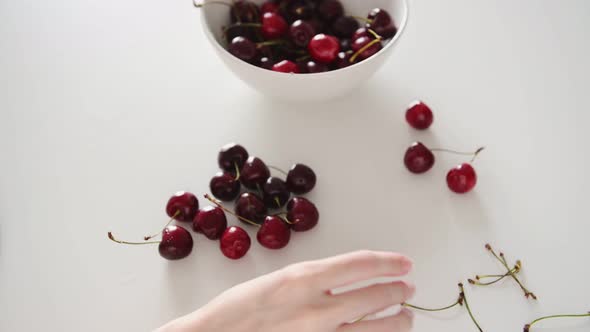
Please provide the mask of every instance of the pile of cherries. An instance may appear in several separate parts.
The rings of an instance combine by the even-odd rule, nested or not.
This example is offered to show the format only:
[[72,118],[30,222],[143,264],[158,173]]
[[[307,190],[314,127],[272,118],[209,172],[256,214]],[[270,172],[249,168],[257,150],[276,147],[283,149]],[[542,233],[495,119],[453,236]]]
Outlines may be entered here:
[[224,28],[224,36],[228,44],[228,51],[237,58],[262,68],[285,73],[319,73],[343,68],[371,57],[383,48],[385,41],[394,37],[397,32],[397,28],[388,12],[379,8],[372,9],[366,18],[345,15],[342,3],[338,0],[268,0],[259,7],[251,1],[237,0],[230,3],[218,1],[204,2],[194,5],[200,7],[209,4],[225,4],[229,6],[231,25]]
[[[245,224],[258,227],[257,240],[263,247],[270,249],[282,249],[290,242],[291,231],[304,232],[314,228],[319,220],[319,213],[315,205],[306,198],[299,196],[309,192],[316,186],[316,175],[310,167],[302,164],[295,164],[287,173],[275,167],[268,166],[259,158],[249,155],[246,149],[240,145],[232,143],[222,148],[218,156],[218,163],[221,171],[210,180],[210,189],[215,199],[208,194],[204,195],[213,205],[199,209],[199,201],[194,194],[187,192],[179,192],[170,198],[166,206],[166,213],[171,219],[162,231],[151,236],[146,236],[143,242],[130,242],[118,240],[109,232],[108,237],[115,242],[134,245],[151,244],[159,244],[159,252],[162,257],[171,260],[177,260],[189,256],[193,247],[193,238],[187,229],[179,225],[170,225],[173,220],[183,223],[192,223],[192,229],[211,240],[219,240],[221,252],[230,259],[241,259],[251,247],[250,235],[240,226],[228,226],[226,212],[235,216]],[[270,168],[277,170],[286,176],[285,180],[271,175]],[[222,202],[235,201],[234,212],[222,205]],[[148,241],[161,233],[162,241]]]
[[[483,148],[479,148],[474,152],[461,152],[445,149],[432,149],[420,142],[414,142],[406,151],[404,158],[404,164],[409,171],[416,174],[421,174],[430,170],[433,166],[435,162],[435,157],[433,152],[445,152],[462,155],[472,156],[471,161],[459,164],[451,169],[447,174],[446,181],[450,190],[456,193],[462,194],[471,191],[475,186],[477,182],[477,175],[472,163]],[[432,110],[424,102],[416,101],[410,105],[406,112],[406,119],[410,126],[418,130],[424,130],[429,128],[433,122],[434,118]]]

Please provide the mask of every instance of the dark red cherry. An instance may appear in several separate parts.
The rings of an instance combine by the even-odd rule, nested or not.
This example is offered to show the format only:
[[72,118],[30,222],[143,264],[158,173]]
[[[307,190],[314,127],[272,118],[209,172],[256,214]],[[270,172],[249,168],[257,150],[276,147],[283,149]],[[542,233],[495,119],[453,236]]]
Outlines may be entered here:
[[420,101],[416,101],[407,109],[406,114],[406,119],[409,124],[414,128],[419,130],[423,130],[429,128],[433,122],[433,114],[430,108],[424,103]]
[[431,169],[435,162],[435,157],[431,150],[426,147],[426,146],[419,142],[415,142],[406,151],[404,159],[404,163],[406,167],[410,172],[418,174],[424,173]]
[[220,241],[220,248],[223,254],[228,258],[236,260],[241,258],[246,255],[251,245],[251,241],[250,237],[246,231],[239,227],[233,226],[226,229],[222,235]]
[[270,177],[262,187],[262,193],[264,202],[267,208],[272,209],[276,209],[280,208],[286,204],[290,197],[290,193],[287,188],[287,184],[282,180],[278,178],[274,177]]
[[291,231],[288,224],[278,216],[267,216],[264,221],[257,233],[257,239],[260,244],[266,248],[271,249],[280,249],[285,247],[289,242],[291,234]]
[[259,32],[260,27],[255,27],[240,23],[236,23],[229,26],[225,29],[226,40],[231,42],[234,38],[239,37],[243,37],[251,41],[256,42],[260,41]]
[[296,46],[301,47],[307,47],[310,40],[316,35],[315,30],[311,24],[305,21],[301,20],[297,20],[292,24],[290,28],[289,35],[291,40]]
[[305,194],[311,191],[315,186],[317,178],[313,170],[309,167],[303,164],[295,164],[289,171],[286,180],[287,189],[291,192],[295,194],[300,195]]
[[[370,46],[359,53],[358,58],[357,56],[356,62],[364,60],[372,56],[382,49],[382,43],[375,41],[375,43]],[[355,40],[354,39],[352,46],[352,50],[356,53],[363,49],[369,44],[373,42],[373,38],[369,37],[361,37]]]
[[189,192],[185,192],[181,191],[173,195],[169,200],[166,206],[166,212],[169,217],[181,222],[192,222],[197,212],[198,212],[199,204],[198,200],[195,195]]
[[286,12],[288,17],[292,20],[305,19],[309,19],[313,16],[314,10],[313,4],[306,0],[290,0],[287,5]]
[[453,192],[461,194],[466,193],[472,190],[475,186],[477,182],[477,175],[474,168],[468,163],[464,163],[455,167],[449,171],[446,178],[448,186]]
[[272,68],[274,64],[273,60],[270,58],[265,56],[261,56],[256,62],[256,65],[261,68],[269,70],[272,70]]
[[208,206],[198,211],[196,216],[193,222],[193,229],[198,230],[205,235],[208,239],[213,240],[219,239],[227,227],[227,220],[224,212],[221,208],[217,207]]
[[169,225],[162,231],[162,239],[159,245],[159,252],[162,257],[169,260],[178,260],[187,257],[191,252],[193,248],[193,240],[191,234],[183,227],[173,225]]
[[373,30],[384,39],[388,39],[393,37],[396,33],[397,29],[389,13],[384,10],[379,8],[375,8],[369,13],[368,18],[369,22],[365,25],[369,28]]
[[283,17],[276,13],[268,12],[263,15],[262,22],[262,35],[267,39],[277,39],[283,36],[287,33],[289,27],[287,23]]
[[342,16],[336,19],[332,25],[332,33],[336,36],[340,38],[351,38],[357,29],[359,29],[359,25],[358,21],[354,18],[349,16]]
[[260,10],[262,14],[269,12],[273,13],[277,13],[279,12],[279,8],[278,4],[272,1],[267,1],[261,5],[261,10]]
[[323,0],[319,5],[317,10],[321,18],[324,20],[331,22],[342,16],[344,13],[344,9],[341,2],[338,0]]
[[288,60],[283,60],[273,65],[272,70],[277,72],[288,73],[299,73],[299,69],[297,65],[293,62]]
[[238,144],[234,143],[229,143],[222,147],[218,154],[218,164],[221,169],[225,171],[235,173],[236,171],[236,167],[240,169],[242,168],[249,156],[247,150],[242,146]]
[[232,201],[239,195],[241,187],[240,186],[240,182],[236,180],[236,176],[232,173],[225,172],[219,172],[211,179],[210,184],[210,189],[212,194],[218,199],[224,201]]
[[340,46],[339,41],[336,37],[324,34],[318,34],[311,39],[308,46],[308,50],[310,54],[313,59],[319,62],[328,64],[335,60],[337,56],[340,51]]
[[316,207],[313,203],[306,199],[302,197],[294,197],[288,202],[287,207],[287,219],[291,224],[291,229],[298,232],[302,232],[307,231],[315,227],[319,220],[319,213]]
[[241,23],[255,23],[260,21],[260,15],[258,7],[253,2],[244,0],[238,0],[234,1],[232,7],[230,11],[230,18],[232,23],[240,22]]
[[235,214],[258,224],[262,223],[267,213],[267,209],[262,199],[257,195],[253,193],[246,192],[240,195],[235,204]]
[[325,32],[326,25],[323,20],[322,21],[319,17],[315,17],[307,21],[310,23],[314,30],[316,34]]
[[348,51],[350,52],[339,52],[336,59],[333,64],[334,69],[339,69],[347,67],[351,65],[350,59],[352,55],[352,52]]
[[228,47],[228,51],[233,55],[242,60],[248,62],[252,61],[256,55],[256,46],[253,42],[242,36],[238,36],[233,39],[230,43]]
[[251,155],[243,166],[240,173],[240,178],[241,182],[246,188],[254,190],[259,189],[266,181],[270,176],[270,172],[268,168],[264,162],[260,159]]
[[329,67],[325,64],[324,64],[310,60],[311,61],[305,61],[301,63],[300,64],[300,72],[303,73],[319,73],[329,71]]
[[373,38],[373,36],[369,33],[367,29],[363,27],[359,28],[353,33],[352,39],[353,41],[362,37],[369,37]]
[[340,45],[341,51],[347,51],[352,50],[352,40],[350,39],[341,39],[340,41]]

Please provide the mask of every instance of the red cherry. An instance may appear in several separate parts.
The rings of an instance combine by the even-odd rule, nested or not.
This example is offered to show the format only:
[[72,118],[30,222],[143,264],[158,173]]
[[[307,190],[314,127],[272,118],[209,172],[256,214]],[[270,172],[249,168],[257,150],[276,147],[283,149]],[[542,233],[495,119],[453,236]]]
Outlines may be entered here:
[[268,2],[263,3],[261,7],[261,11],[263,14],[268,12],[273,13],[278,13],[279,11],[279,7],[277,3],[270,1],[266,1]]
[[[374,55],[382,49],[382,42],[377,40],[369,36],[365,36],[357,39],[353,40],[352,49],[356,55],[358,53],[356,61],[361,61],[366,59]],[[368,45],[371,43],[370,47]],[[364,50],[359,53],[358,52]]]
[[241,169],[249,156],[247,150],[242,146],[238,144],[234,143],[229,143],[222,147],[218,154],[218,164],[221,169],[225,171],[234,173],[236,172],[236,168]]
[[416,101],[410,105],[406,112],[406,119],[409,124],[414,128],[420,130],[424,130],[430,127],[433,122],[434,117],[432,112],[430,108],[424,103],[420,101]]
[[453,192],[461,194],[466,193],[472,190],[475,186],[477,182],[477,175],[473,167],[468,163],[464,163],[457,166],[450,170],[447,175],[447,182],[448,186]]
[[259,158],[252,156],[247,159],[247,160],[241,170],[240,179],[243,185],[249,189],[255,190],[262,186],[270,176],[270,171],[264,162]]
[[169,200],[166,207],[166,211],[168,216],[178,221],[185,222],[192,222],[197,212],[199,207],[199,203],[197,199],[194,194],[187,192],[183,192],[181,191],[172,196]]
[[239,227],[233,226],[226,229],[222,235],[220,241],[220,248],[223,254],[228,258],[236,260],[242,258],[248,251],[251,245],[251,240],[247,232]]
[[340,51],[340,43],[337,37],[324,34],[318,34],[312,38],[308,45],[308,49],[310,54],[313,59],[319,62],[324,63],[330,63],[335,60],[337,56]]
[[193,228],[195,231],[199,231],[205,235],[208,239],[213,240],[219,239],[224,231],[227,227],[227,220],[225,214],[221,208],[217,207],[207,206],[199,211],[196,216],[193,222]]
[[299,68],[294,62],[287,60],[283,60],[273,65],[272,70],[277,72],[288,73],[299,73]]
[[435,162],[435,157],[431,150],[426,147],[426,146],[419,142],[415,142],[408,148],[405,154],[404,159],[404,163],[406,167],[410,172],[418,174],[426,172],[431,169]]
[[[235,214],[240,217],[244,218],[257,224],[261,224],[263,221],[267,213],[267,208],[262,200],[257,194],[247,192],[240,195],[235,204]],[[241,218],[240,221],[244,222]]]
[[239,182],[234,174],[225,172],[219,172],[211,179],[210,184],[210,189],[212,194],[217,198],[223,201],[232,201],[239,195],[241,187]]
[[298,195],[305,194],[309,192],[315,187],[317,178],[314,171],[310,167],[303,164],[295,164],[289,171],[287,175],[286,181],[287,189],[293,193]]
[[193,248],[193,240],[191,234],[183,227],[173,225],[169,225],[162,231],[162,239],[159,245],[159,252],[162,257],[169,260],[178,260],[187,257],[191,252]]
[[265,247],[269,249],[280,249],[285,247],[289,243],[291,232],[287,223],[277,216],[267,216],[264,221],[259,230],[257,234],[257,239],[260,244]]
[[262,22],[262,35],[267,39],[276,39],[281,37],[285,35],[289,27],[287,23],[283,17],[276,13],[268,12],[263,15]]
[[350,59],[352,55],[352,52],[339,52],[336,59],[334,63],[335,68],[339,69],[347,67],[351,65]]
[[308,231],[316,226],[319,220],[319,212],[314,204],[308,200],[302,197],[293,197],[287,205],[287,219],[291,224],[291,229],[298,232]]
[[368,32],[367,28],[361,27],[362,28],[358,28],[354,33],[351,39],[354,41],[355,40],[362,37],[374,37]]

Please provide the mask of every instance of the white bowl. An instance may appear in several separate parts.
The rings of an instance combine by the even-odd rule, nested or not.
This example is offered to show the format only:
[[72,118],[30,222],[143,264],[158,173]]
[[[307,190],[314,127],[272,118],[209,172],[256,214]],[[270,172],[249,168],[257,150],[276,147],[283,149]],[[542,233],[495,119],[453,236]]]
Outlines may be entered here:
[[[398,29],[397,34],[375,55],[363,61],[342,69],[322,73],[310,74],[288,74],[275,72],[254,66],[235,57],[226,50],[222,36],[222,27],[229,25],[229,8],[226,6],[211,4],[201,8],[204,31],[217,53],[226,65],[243,81],[253,88],[265,95],[282,100],[306,102],[332,99],[349,93],[373,75],[384,63],[391,53],[405,29],[408,17],[408,0],[342,0],[347,15],[366,17],[370,10],[377,7],[387,10],[391,15]],[[250,0],[257,4],[262,4],[266,0]]]

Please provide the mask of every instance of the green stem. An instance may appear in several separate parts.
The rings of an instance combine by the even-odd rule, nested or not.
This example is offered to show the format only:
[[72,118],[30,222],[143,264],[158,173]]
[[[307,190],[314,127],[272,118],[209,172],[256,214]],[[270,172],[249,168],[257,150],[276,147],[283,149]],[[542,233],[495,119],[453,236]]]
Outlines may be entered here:
[[253,226],[260,227],[260,225],[246,218],[240,216],[226,208],[221,204],[221,202],[215,199],[208,194],[205,194],[204,197],[211,202],[226,212],[247,223]]
[[240,170],[237,164],[237,163],[234,162],[234,166],[236,173],[235,181],[237,181],[240,179],[241,173],[240,175]]
[[484,332],[483,331],[481,327],[478,323],[474,316],[468,303],[467,298],[465,294],[464,288],[462,283],[459,283],[459,287],[461,291],[461,296],[465,305],[466,308],[473,322],[476,326],[480,332]]
[[382,39],[380,38],[378,38],[373,40],[366,45],[355,53],[350,59],[349,61],[350,63],[354,63],[360,54],[368,49],[377,43],[380,43]]
[[416,306],[408,303],[402,303],[402,306],[422,311],[431,312],[438,312],[450,309],[458,305],[461,305],[461,298],[454,303],[448,306],[441,308],[433,309]]
[[[279,172],[286,176],[288,175],[288,173],[281,169],[277,167],[270,165],[267,166],[267,167],[274,170]],[[308,57],[310,56],[305,56]]]
[[120,244],[135,245],[140,245],[155,244],[159,244],[160,242],[161,241],[142,242],[131,242],[119,240],[115,238],[112,234],[112,232],[108,232],[108,238],[112,241]]
[[[510,273],[510,276],[515,280],[522,290],[527,298],[531,297],[535,300],[537,300],[537,296],[526,288],[521,282],[515,275],[514,273]],[[500,258],[489,244],[486,244],[486,249],[491,252],[492,255],[506,268],[508,272],[512,271],[506,262],[505,257],[504,258]]]
[[[172,221],[180,214],[180,210],[177,210],[175,213],[164,227],[164,229],[168,226],[169,226]],[[149,236],[145,236],[144,239],[146,241],[147,241],[158,235],[162,233],[162,231],[157,232]]]
[[524,332],[529,332],[529,331],[533,325],[541,321],[550,319],[561,318],[573,318],[590,317],[590,312],[589,312],[585,314],[575,314],[555,315],[547,316],[535,319],[535,320],[530,323],[525,325],[524,330]]

